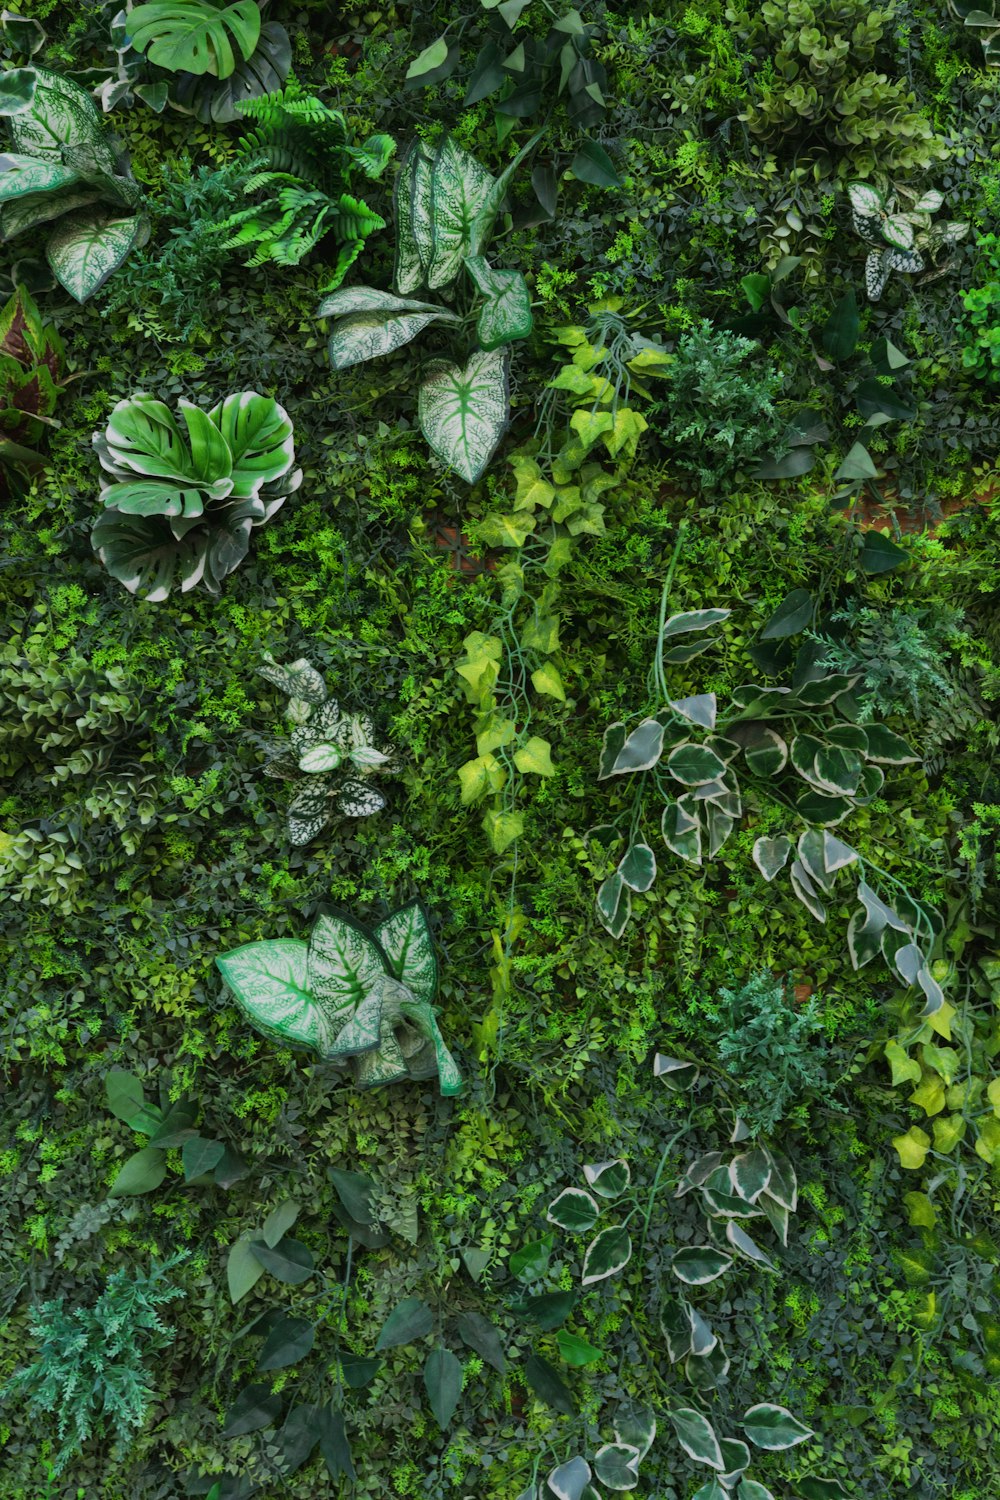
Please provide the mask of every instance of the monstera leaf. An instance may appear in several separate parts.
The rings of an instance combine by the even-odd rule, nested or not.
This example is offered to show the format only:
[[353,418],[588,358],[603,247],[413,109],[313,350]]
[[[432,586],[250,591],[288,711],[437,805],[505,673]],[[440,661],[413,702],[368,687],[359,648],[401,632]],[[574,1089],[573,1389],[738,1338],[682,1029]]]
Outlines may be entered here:
[[240,105],[278,91],[287,79],[291,66],[291,46],[286,29],[275,21],[262,25],[257,46],[250,57],[237,62],[231,74],[224,78],[206,74],[182,73],[170,83],[169,100],[178,111],[192,115],[204,124],[228,124],[244,117]]
[[133,9],[127,19],[128,38],[135,50],[146,55],[150,61],[172,72],[184,72],[199,76],[207,74],[225,80],[234,73],[240,57],[245,62],[254,54],[260,36],[261,20],[257,0],[235,0],[221,8],[207,0],[152,0]]

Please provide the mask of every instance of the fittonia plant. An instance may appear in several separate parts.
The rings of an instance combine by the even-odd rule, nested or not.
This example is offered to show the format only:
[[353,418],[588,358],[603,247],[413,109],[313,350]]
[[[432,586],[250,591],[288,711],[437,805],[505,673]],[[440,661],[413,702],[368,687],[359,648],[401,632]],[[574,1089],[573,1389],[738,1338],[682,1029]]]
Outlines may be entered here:
[[440,1034],[433,1002],[438,988],[438,968],[424,908],[414,899],[370,931],[342,913],[319,916],[308,942],[288,939],[252,942],[217,958],[216,963],[237,1002],[258,1031],[287,1045],[314,1049],[324,1061],[349,1061],[359,1087],[368,1088],[408,1078],[427,1079],[438,1075],[442,1095],[454,1095],[461,1089],[461,1075]]
[[387,801],[373,780],[397,771],[391,746],[378,744],[374,724],[366,714],[343,714],[337,701],[329,695],[322,675],[303,658],[283,667],[267,654],[259,672],[289,695],[286,714],[295,723],[289,741],[276,742],[267,769],[268,774],[301,783],[287,810],[287,829],[291,844],[302,846],[314,839],[334,817],[363,818],[383,810]]
[[948,221],[932,224],[932,215],[944,205],[944,195],[934,190],[918,196],[901,187],[898,191],[904,197],[914,199],[909,212],[898,212],[894,195],[886,197],[869,183],[850,182],[848,188],[854,230],[864,239],[879,246],[870,250],[866,262],[866,288],[870,302],[878,301],[893,270],[914,275],[925,270],[930,259],[933,274],[944,274],[949,264],[937,264],[936,257],[940,252],[959,243],[968,232],[969,222]]

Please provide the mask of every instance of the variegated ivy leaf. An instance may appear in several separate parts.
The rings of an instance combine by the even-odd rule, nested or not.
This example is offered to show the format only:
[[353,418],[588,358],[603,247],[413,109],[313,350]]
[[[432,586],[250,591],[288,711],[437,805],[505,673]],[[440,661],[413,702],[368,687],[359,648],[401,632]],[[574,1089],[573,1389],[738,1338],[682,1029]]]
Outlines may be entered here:
[[630,1444],[618,1443],[603,1445],[594,1456],[594,1474],[598,1481],[608,1489],[617,1492],[629,1491],[637,1487],[639,1478],[638,1468],[640,1460],[639,1450]]
[[818,921],[826,923],[826,910],[807,871],[797,858],[790,867],[790,882],[795,895]]
[[[548,1489],[557,1500],[582,1500],[590,1481],[592,1472],[590,1466],[583,1457],[578,1455],[551,1470],[546,1481]],[[530,1500],[535,1500],[533,1493]],[[519,1500],[526,1500],[523,1495]]]
[[797,1205],[797,1179],[793,1164],[786,1156],[772,1148],[768,1148],[767,1154],[771,1164],[771,1176],[766,1192],[790,1212],[795,1212]]
[[664,841],[670,851],[691,863],[700,864],[702,857],[702,840],[700,819],[678,801],[665,804],[661,819],[661,830]]
[[652,1408],[631,1400],[624,1403],[615,1414],[614,1429],[615,1438],[620,1443],[635,1448],[641,1461],[649,1451],[656,1436],[657,1424]]
[[737,1222],[731,1218],[726,1225],[726,1237],[733,1248],[748,1259],[766,1269],[771,1270],[775,1269],[773,1262]]
[[683,1450],[694,1460],[720,1471],[724,1470],[724,1462],[718,1438],[711,1424],[702,1414],[691,1408],[680,1408],[667,1413]]
[[625,1226],[614,1226],[600,1232],[589,1245],[584,1255],[582,1285],[588,1286],[618,1273],[628,1264],[632,1253],[632,1242]]
[[646,718],[624,740],[610,771],[610,775],[622,775],[650,769],[659,759],[662,752],[664,736],[664,726],[655,718]]
[[680,1092],[690,1088],[697,1079],[699,1071],[695,1064],[663,1054],[659,1053],[654,1055],[653,1075],[662,1080],[669,1089]]
[[79,302],[84,302],[119,268],[132,250],[143,243],[149,232],[148,220],[141,216],[108,219],[106,211],[94,208],[68,214],[54,227],[46,245],[46,258],[59,283]]
[[729,1164],[729,1177],[734,1191],[748,1202],[756,1203],[761,1194],[767,1189],[771,1179],[773,1168],[769,1155],[761,1148],[755,1147],[736,1156]]
[[427,1003],[434,1003],[438,985],[438,967],[425,909],[419,900],[414,899],[383,920],[374,930],[374,937],[385,953],[389,971],[396,979],[405,984],[417,999]]
[[477,338],[482,349],[490,350],[530,335],[533,325],[530,291],[524,278],[519,272],[493,269],[482,255],[466,257],[464,264],[485,301],[477,323]]
[[785,1408],[769,1403],[759,1403],[747,1409],[741,1423],[747,1436],[754,1445],[769,1451],[783,1451],[812,1438],[816,1434],[796,1418]]
[[546,1216],[547,1221],[565,1229],[571,1233],[584,1233],[593,1227],[600,1214],[600,1208],[592,1195],[584,1190],[570,1187],[563,1190],[549,1206]]
[[751,1460],[751,1455],[748,1445],[739,1440],[728,1438],[721,1438],[720,1443],[725,1469],[721,1477],[722,1483],[728,1487],[733,1486],[748,1467]]
[[653,885],[656,874],[656,862],[654,853],[648,845],[641,841],[630,845],[619,863],[618,872],[629,889],[638,893],[648,891]]
[[609,1199],[617,1198],[629,1187],[631,1179],[630,1167],[622,1157],[584,1166],[584,1177],[588,1184],[599,1196]]
[[340,1014],[358,1005],[378,987],[386,971],[386,959],[381,947],[364,928],[343,914],[323,915],[317,918],[308,946],[308,989],[330,1014]]
[[675,1252],[671,1264],[671,1269],[680,1280],[690,1285],[705,1285],[716,1279],[726,1271],[732,1263],[731,1257],[710,1246],[688,1246]]
[[752,853],[753,859],[765,880],[771,882],[784,866],[791,850],[791,841],[784,835],[780,835],[775,838],[760,837],[754,843]]
[[265,1034],[291,1044],[309,1046],[325,1054],[332,1044],[334,1034],[326,1012],[311,993],[308,972],[308,945],[294,940],[274,940],[247,944],[217,958],[216,963],[230,990],[254,1026]]
[[473,352],[463,369],[447,361],[435,361],[429,365],[418,395],[418,415],[421,428],[431,448],[467,482],[474,483],[481,476],[499,444],[507,425],[509,353],[506,349]]

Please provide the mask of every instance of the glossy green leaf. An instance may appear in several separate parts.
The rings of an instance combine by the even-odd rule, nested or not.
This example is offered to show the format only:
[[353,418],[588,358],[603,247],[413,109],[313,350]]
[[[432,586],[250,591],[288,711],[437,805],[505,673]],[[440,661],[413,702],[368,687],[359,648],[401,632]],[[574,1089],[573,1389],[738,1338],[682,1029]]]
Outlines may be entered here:
[[248,60],[254,53],[261,32],[261,16],[256,0],[233,0],[228,4],[214,5],[208,0],[153,0],[134,8],[127,16],[127,34],[133,49],[148,56],[149,61],[172,72],[182,72],[225,79],[233,73],[239,59]]
[[813,618],[814,606],[812,595],[806,589],[796,589],[787,596],[769,618],[761,632],[761,639],[765,640],[785,638],[797,634],[807,626]]
[[312,1349],[315,1336],[314,1326],[308,1319],[297,1317],[283,1317],[270,1329],[256,1367],[262,1371],[286,1368],[304,1358]]
[[565,1383],[550,1362],[536,1354],[532,1354],[525,1363],[524,1370],[525,1379],[538,1398],[547,1405],[567,1416],[575,1416],[575,1409],[571,1393]]
[[464,1343],[478,1354],[501,1375],[505,1374],[506,1364],[503,1346],[499,1333],[492,1323],[481,1314],[473,1310],[469,1310],[460,1314],[456,1320],[458,1333]]
[[151,1147],[146,1147],[130,1156],[117,1174],[108,1192],[108,1199],[137,1195],[152,1191],[160,1185],[166,1174],[166,1155],[164,1151]]
[[282,1409],[282,1398],[278,1395],[272,1395],[268,1384],[261,1383],[248,1386],[240,1393],[227,1413],[221,1436],[226,1440],[274,1425]]
[[253,1240],[249,1242],[250,1251],[265,1269],[285,1284],[298,1285],[310,1279],[314,1273],[315,1265],[311,1253],[305,1245],[300,1242],[285,1236],[273,1247],[268,1245],[262,1240]]
[[603,1357],[604,1351],[596,1347],[579,1335],[560,1329],[555,1337],[561,1358],[572,1367],[584,1367],[595,1362]]
[[105,1085],[108,1107],[114,1115],[134,1129],[148,1136],[153,1136],[163,1122],[163,1113],[158,1107],[147,1102],[142,1083],[135,1075],[118,1068],[112,1068],[107,1074]]

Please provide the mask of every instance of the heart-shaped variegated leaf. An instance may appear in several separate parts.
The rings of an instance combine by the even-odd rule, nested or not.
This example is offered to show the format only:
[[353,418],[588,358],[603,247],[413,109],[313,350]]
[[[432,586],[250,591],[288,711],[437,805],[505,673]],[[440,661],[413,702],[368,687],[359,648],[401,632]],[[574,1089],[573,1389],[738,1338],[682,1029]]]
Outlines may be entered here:
[[433,225],[433,243],[426,281],[431,289],[443,288],[456,279],[467,256],[478,252],[481,247],[472,245],[473,228],[479,214],[489,201],[494,179],[487,169],[449,136],[444,136],[437,150],[431,172],[431,218]]
[[[352,312],[337,317],[328,344],[329,359],[334,370],[341,370],[356,364],[384,356],[405,345],[431,323],[436,321],[455,322],[457,316],[445,308],[429,304],[413,303],[407,305],[404,299],[391,297],[389,293],[377,293],[385,305],[372,310]],[[343,293],[335,293],[321,305],[319,316],[330,315],[322,311]],[[347,297],[354,291],[368,289],[348,289]],[[389,302],[400,304],[395,308],[388,307]]]
[[533,325],[530,291],[524,278],[519,272],[493,269],[483,256],[470,256],[465,259],[465,266],[485,301],[479,315],[476,334],[483,350],[491,350],[530,335]]
[[405,156],[396,185],[394,198],[397,241],[394,277],[394,286],[401,296],[414,291],[426,282],[433,251],[432,208],[432,157],[422,140],[416,138]]
[[479,479],[497,448],[508,422],[508,385],[509,353],[504,349],[473,352],[463,369],[446,361],[433,361],[420,388],[418,400],[418,414],[421,428],[431,448],[465,480],[472,483]]
[[263,1033],[291,1044],[314,1047],[322,1054],[328,1050],[334,1038],[326,1014],[310,992],[308,978],[308,946],[303,942],[284,939],[247,944],[217,958],[216,963],[230,990],[254,1026]]
[[338,1013],[357,1005],[377,987],[386,972],[385,956],[379,944],[364,928],[343,914],[324,915],[317,918],[308,947],[309,990],[330,1013]]
[[148,221],[142,216],[109,219],[105,210],[95,208],[81,210],[63,217],[55,226],[46,245],[46,258],[59,283],[79,302],[84,302],[118,269],[133,249],[142,243],[148,234]]

